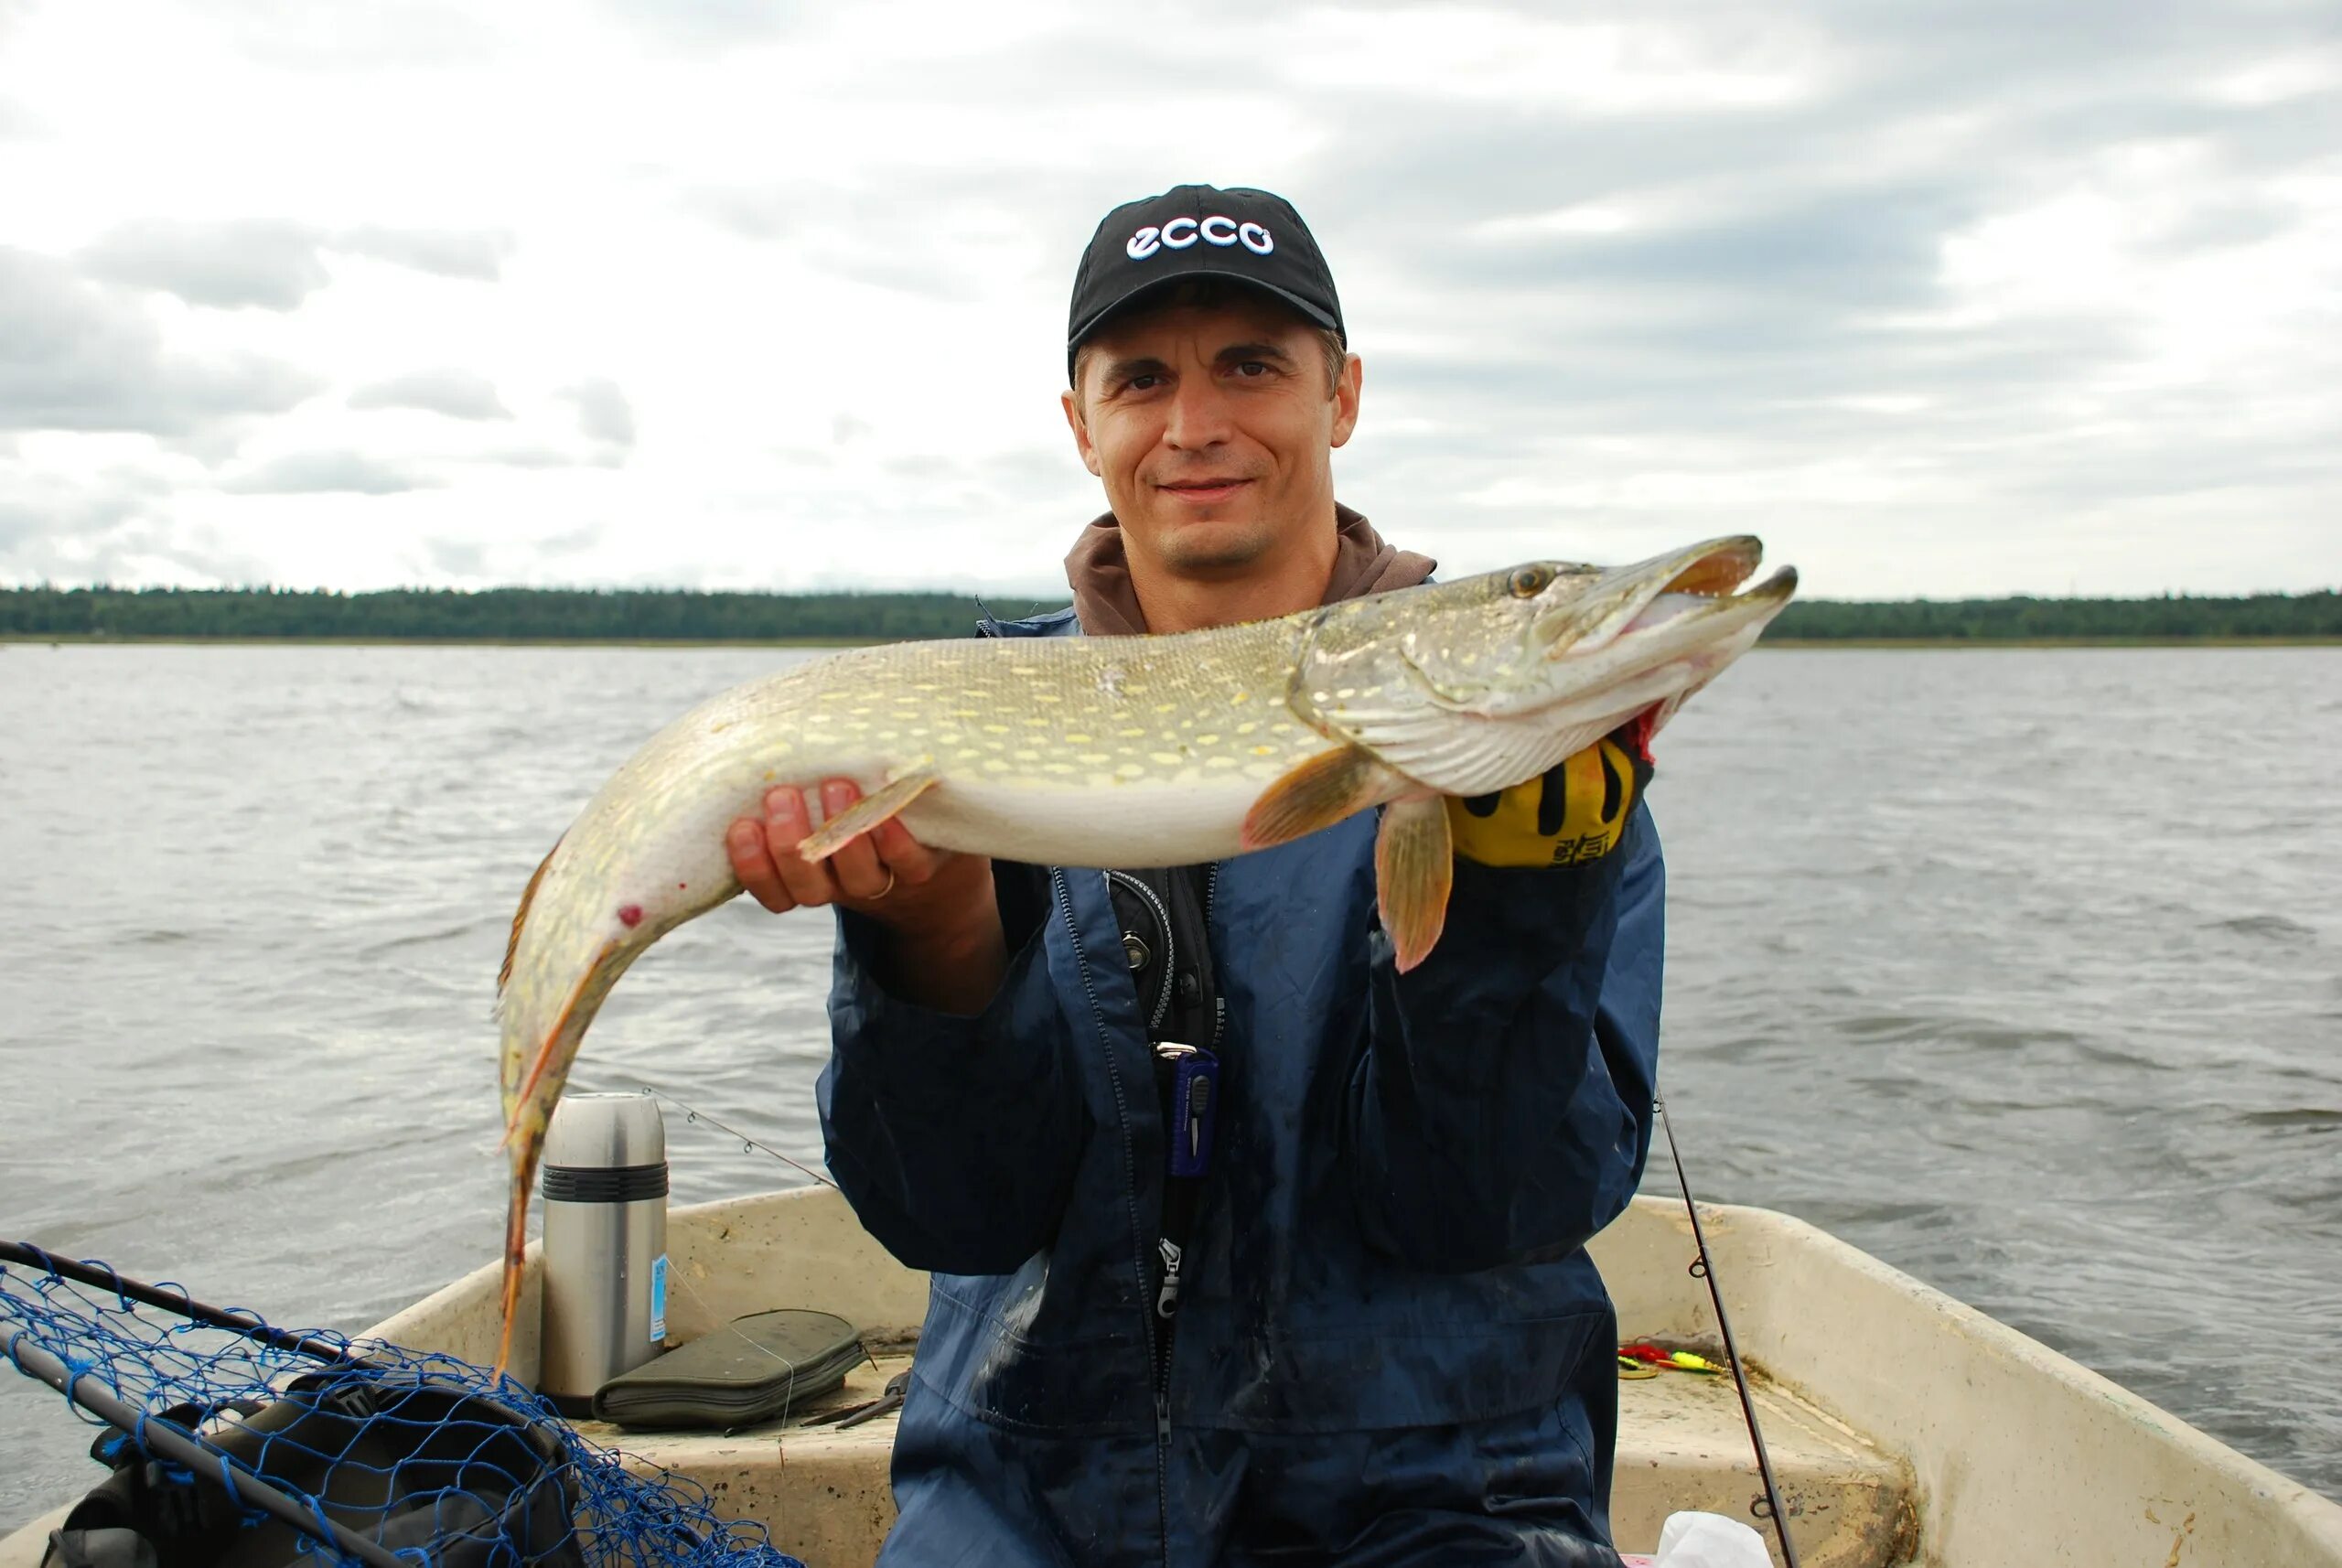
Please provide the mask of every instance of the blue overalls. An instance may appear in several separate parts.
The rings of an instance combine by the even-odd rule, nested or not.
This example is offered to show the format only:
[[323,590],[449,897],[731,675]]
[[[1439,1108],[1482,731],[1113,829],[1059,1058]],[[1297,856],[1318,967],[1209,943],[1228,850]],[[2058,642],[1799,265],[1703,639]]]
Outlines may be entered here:
[[[1216,1131],[1185,1245],[1176,1318],[1158,1316],[1168,1143],[1154,1049],[1105,873],[997,866],[1011,960],[1001,989],[980,1016],[941,1015],[891,995],[872,976],[877,928],[843,913],[831,1003],[834,1052],[818,1090],[831,1169],[867,1230],[908,1266],[932,1271],[931,1299],[893,1457],[898,1519],[886,1564],[1242,1565],[1616,1564],[1606,1518],[1616,1422],[1615,1315],[1583,1245],[1634,1193],[1651,1133],[1662,958],[1663,864],[1647,810],[1637,800],[1617,847],[1600,861],[1552,869],[1501,869],[1458,861],[1445,936],[1423,965],[1399,977],[1375,918],[1372,815],[1210,869],[1206,922],[1220,1004]],[[1007,636],[1074,634],[1071,612],[987,628]]]

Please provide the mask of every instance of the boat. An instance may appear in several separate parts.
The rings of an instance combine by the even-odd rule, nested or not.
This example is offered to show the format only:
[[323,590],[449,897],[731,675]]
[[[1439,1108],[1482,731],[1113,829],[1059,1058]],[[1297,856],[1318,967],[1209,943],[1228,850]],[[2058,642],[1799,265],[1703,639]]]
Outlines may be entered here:
[[[2233,1450],[2079,1364],[1795,1218],[1757,1208],[1701,1204],[1700,1230],[1731,1324],[1803,1568],[2017,1568],[2044,1563],[2133,1564],[2161,1568],[2342,1568],[2342,1507]],[[586,1437],[699,1480],[725,1516],[763,1521],[776,1545],[815,1568],[867,1568],[894,1520],[887,1474],[896,1417],[887,1412],[848,1428],[804,1422],[840,1404],[876,1400],[888,1379],[909,1364],[927,1303],[926,1278],[886,1255],[832,1188],[811,1187],[679,1208],[669,1216],[670,1335],[682,1343],[749,1313],[795,1305],[836,1313],[862,1326],[872,1357],[837,1393],[771,1423],[726,1433],[630,1433],[581,1421]],[[1624,1380],[1611,1518],[1622,1551],[1650,1552],[1671,1512],[1701,1509],[1752,1522],[1764,1496],[1735,1389],[1728,1377],[1667,1372]],[[1722,1356],[1707,1286],[1688,1269],[1701,1252],[1684,1206],[1643,1197],[1591,1244],[1617,1306],[1622,1338]],[[491,1262],[368,1330],[370,1336],[484,1364],[494,1359],[500,1325],[499,1266]],[[0,1568],[35,1568],[61,1509],[0,1541]],[[537,1256],[532,1245],[513,1369],[532,1378],[536,1362]]]

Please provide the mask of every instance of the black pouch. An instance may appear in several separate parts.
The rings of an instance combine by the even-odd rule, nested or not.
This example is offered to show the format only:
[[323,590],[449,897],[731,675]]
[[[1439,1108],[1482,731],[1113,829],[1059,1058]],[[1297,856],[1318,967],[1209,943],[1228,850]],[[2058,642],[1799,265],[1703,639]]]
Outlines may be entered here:
[[744,1316],[605,1383],[593,1396],[595,1418],[634,1429],[695,1427],[728,1429],[767,1421],[840,1387],[850,1370],[868,1358],[855,1326],[834,1315],[805,1309],[780,1309]]
[[[314,1498],[327,1518],[392,1550],[425,1549],[443,1568],[488,1568],[495,1563],[582,1568],[573,1525],[575,1502],[563,1440],[540,1419],[484,1397],[434,1384],[426,1377],[360,1365],[296,1378],[275,1402],[166,1411],[160,1418],[203,1432],[209,1444],[285,1490]],[[119,1429],[107,1429],[91,1451],[115,1472],[77,1505],[49,1541],[44,1568],[291,1568],[317,1561],[317,1545],[287,1524],[239,1509],[216,1479],[148,1456]]]

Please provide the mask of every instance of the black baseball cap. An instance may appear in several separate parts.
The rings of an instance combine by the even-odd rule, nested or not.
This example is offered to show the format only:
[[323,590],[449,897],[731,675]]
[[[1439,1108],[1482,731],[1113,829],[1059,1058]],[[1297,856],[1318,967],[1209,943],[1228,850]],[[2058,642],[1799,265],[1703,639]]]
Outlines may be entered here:
[[1264,190],[1187,185],[1117,207],[1101,222],[1080,263],[1072,295],[1068,343],[1069,381],[1076,351],[1107,317],[1151,291],[1183,279],[1218,276],[1262,289],[1285,302],[1311,321],[1347,338],[1335,284],[1315,239],[1289,201]]

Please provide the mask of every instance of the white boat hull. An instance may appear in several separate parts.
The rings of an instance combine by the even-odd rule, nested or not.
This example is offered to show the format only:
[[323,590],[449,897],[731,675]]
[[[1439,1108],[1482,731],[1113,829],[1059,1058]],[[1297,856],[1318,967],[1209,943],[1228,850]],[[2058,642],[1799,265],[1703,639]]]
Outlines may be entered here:
[[[2021,1568],[2046,1563],[2179,1565],[2188,1568],[2342,1568],[2342,1509],[2047,1348],[1798,1220],[1762,1209],[1712,1206],[1701,1213],[1741,1348],[1759,1367],[1758,1409],[1805,1568]],[[907,1358],[926,1305],[925,1278],[886,1256],[833,1192],[818,1188],[680,1208],[670,1216],[671,1329],[682,1341],[744,1313],[785,1305],[823,1307],[865,1326],[880,1348],[879,1367],[857,1372],[847,1396],[870,1398]],[[849,1431],[777,1424],[725,1435],[625,1434],[628,1453],[689,1473],[718,1491],[728,1513],[766,1521],[778,1545],[818,1568],[857,1568],[871,1562],[894,1516],[886,1476],[895,1423],[891,1415]],[[1649,1552],[1668,1512],[1698,1508],[1745,1519],[1759,1489],[1736,1400],[1725,1380],[1668,1374],[1621,1385],[1621,1434],[1611,1511],[1621,1548]],[[1694,1251],[1681,1206],[1642,1198],[1593,1244],[1628,1338],[1713,1344],[1715,1327],[1704,1288],[1685,1273]],[[413,1348],[492,1360],[500,1326],[498,1266],[491,1262],[369,1332]],[[0,1568],[35,1568],[54,1515],[0,1542]],[[536,1271],[533,1248],[513,1370],[533,1375]]]

